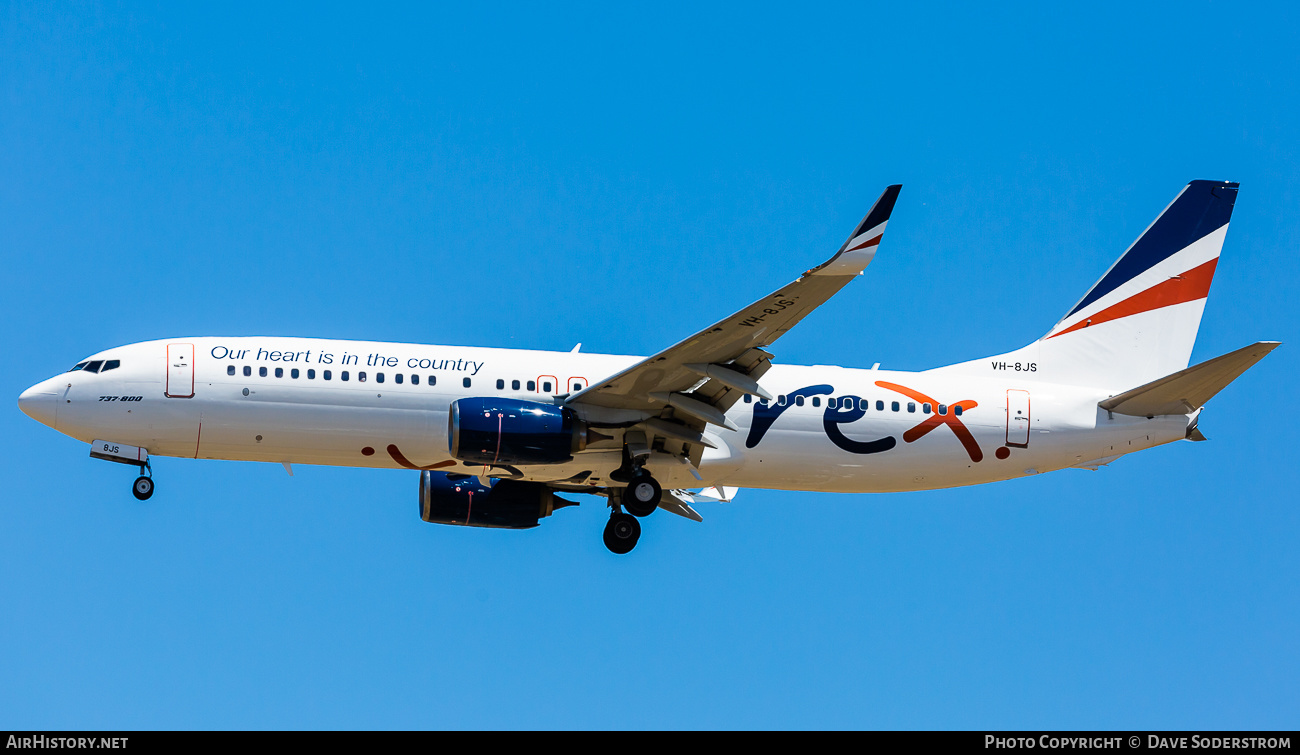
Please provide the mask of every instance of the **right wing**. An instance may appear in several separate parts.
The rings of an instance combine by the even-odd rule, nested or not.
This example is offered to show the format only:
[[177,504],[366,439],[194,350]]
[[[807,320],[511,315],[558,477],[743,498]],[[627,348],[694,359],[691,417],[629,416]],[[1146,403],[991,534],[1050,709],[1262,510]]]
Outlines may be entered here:
[[711,444],[701,435],[706,424],[731,425],[723,415],[744,393],[770,398],[756,382],[769,368],[772,355],[763,350],[859,275],[872,260],[902,186],[889,185],[833,258],[805,272],[800,278],[708,328],[655,355],[570,396],[565,403],[645,412],[651,416],[638,426],[651,438],[657,436],[687,449],[693,463],[697,463],[703,447]]

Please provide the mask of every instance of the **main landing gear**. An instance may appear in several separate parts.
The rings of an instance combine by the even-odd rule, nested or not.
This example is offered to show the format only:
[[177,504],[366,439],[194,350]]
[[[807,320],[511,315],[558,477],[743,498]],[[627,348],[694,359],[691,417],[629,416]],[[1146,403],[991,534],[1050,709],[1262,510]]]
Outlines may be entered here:
[[[613,510],[604,531],[604,543],[611,552],[621,555],[628,553],[634,548],[641,534],[641,525],[637,518],[643,518],[655,512],[662,497],[662,487],[647,471],[639,470],[632,475],[627,487],[621,491],[611,490],[611,506]],[[620,509],[626,509],[626,514]]]
[[620,555],[628,553],[634,548],[641,534],[641,527],[639,522],[634,516],[616,511],[611,516],[604,530],[604,542],[607,548],[612,552]]
[[662,496],[662,489],[658,482],[648,473],[640,470],[630,481],[623,495],[622,503],[628,512],[637,517],[646,517],[653,513],[657,508]]

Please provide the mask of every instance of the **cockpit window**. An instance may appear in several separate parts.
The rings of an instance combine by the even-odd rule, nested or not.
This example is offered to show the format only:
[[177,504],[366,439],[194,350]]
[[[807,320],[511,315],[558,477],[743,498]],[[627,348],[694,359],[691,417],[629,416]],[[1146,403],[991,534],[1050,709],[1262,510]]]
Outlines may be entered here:
[[95,360],[88,362],[84,368],[84,371],[95,373],[98,373],[103,364],[103,360]]
[[101,372],[111,370],[120,367],[120,360],[113,359],[115,360],[107,360],[101,370]]
[[81,370],[85,368],[88,363],[86,360],[77,364],[68,372]]

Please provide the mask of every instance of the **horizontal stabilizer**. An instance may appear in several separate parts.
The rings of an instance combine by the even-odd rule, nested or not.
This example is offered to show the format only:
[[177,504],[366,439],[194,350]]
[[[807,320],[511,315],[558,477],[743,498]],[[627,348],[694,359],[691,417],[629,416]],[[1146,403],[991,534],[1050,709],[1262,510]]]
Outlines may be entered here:
[[1249,346],[1193,366],[1099,402],[1101,408],[1123,415],[1151,417],[1159,415],[1187,414],[1201,407],[1221,390],[1278,346],[1280,342],[1258,342]]
[[694,495],[695,501],[709,501],[726,503],[731,501],[739,489],[738,487],[722,486],[714,486],[705,489]]
[[696,522],[702,522],[703,518],[690,504],[696,502],[684,491],[664,491],[668,494],[660,499],[659,508],[669,512]]

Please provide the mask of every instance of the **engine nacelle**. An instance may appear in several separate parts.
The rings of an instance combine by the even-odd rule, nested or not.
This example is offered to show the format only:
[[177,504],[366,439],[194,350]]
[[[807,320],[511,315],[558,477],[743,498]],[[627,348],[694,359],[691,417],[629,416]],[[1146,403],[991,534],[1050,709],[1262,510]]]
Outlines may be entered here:
[[432,471],[423,471],[420,478],[419,501],[421,518],[426,522],[467,526],[519,529],[535,527],[541,518],[549,516],[554,510],[575,503],[554,496],[553,492],[542,483],[507,480],[499,480],[490,486],[483,485],[478,478]]
[[571,461],[573,453],[586,448],[588,431],[586,423],[578,419],[571,409],[550,404],[507,398],[475,398],[460,399],[452,403],[449,414],[449,435],[450,453],[455,458],[472,463],[509,465],[552,464]]

